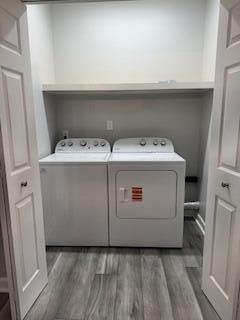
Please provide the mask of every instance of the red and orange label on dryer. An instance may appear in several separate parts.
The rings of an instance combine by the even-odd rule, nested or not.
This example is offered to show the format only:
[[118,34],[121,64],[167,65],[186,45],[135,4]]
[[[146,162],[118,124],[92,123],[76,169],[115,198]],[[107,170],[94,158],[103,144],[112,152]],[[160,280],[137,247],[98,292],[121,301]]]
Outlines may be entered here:
[[140,202],[143,201],[143,188],[141,187],[132,187],[132,201],[136,202]]

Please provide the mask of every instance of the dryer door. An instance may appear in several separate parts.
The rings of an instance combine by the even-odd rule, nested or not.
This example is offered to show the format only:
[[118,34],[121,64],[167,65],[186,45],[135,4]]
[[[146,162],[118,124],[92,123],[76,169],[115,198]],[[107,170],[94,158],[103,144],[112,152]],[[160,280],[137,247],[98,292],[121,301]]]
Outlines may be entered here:
[[172,219],[176,217],[177,177],[176,172],[172,171],[118,171],[116,178],[117,217],[123,219]]

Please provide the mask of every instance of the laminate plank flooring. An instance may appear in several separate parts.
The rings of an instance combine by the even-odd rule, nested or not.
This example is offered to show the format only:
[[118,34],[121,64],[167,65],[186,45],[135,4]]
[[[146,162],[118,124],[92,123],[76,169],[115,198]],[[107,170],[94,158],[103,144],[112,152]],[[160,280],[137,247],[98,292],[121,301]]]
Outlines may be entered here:
[[168,285],[169,293],[172,305],[173,315],[174,313],[174,319],[183,320],[203,320],[200,308],[195,295],[186,271],[180,250],[166,250],[166,252],[161,255],[162,260]]
[[155,249],[145,249],[141,251],[142,275],[142,286],[144,306],[144,319],[159,320],[157,319],[166,320],[174,320],[173,316],[170,298],[169,294],[168,287],[162,262],[159,254],[159,250]]
[[203,238],[194,221],[186,220],[184,234],[184,249],[112,248],[53,248],[47,248],[47,255],[49,278],[48,284],[24,320],[183,320],[220,320],[216,313],[201,290],[200,286],[203,248]]
[[47,247],[47,268],[48,274],[50,273],[55,264],[57,260],[60,256],[61,255],[60,248],[52,247]]
[[85,315],[84,319],[89,320],[113,320],[114,318],[115,304],[115,300],[117,284],[117,275],[108,275],[100,274],[102,275],[97,274],[94,278],[91,289],[91,292],[89,297]]
[[88,302],[90,294],[92,284],[95,277],[97,265],[100,257],[98,249],[92,248],[86,248],[81,252],[77,256],[76,262],[72,270],[70,277],[68,278],[68,282],[65,286],[64,291],[62,295],[62,302],[60,306],[56,315],[57,319],[84,319],[84,315]]
[[79,257],[79,253],[73,252],[63,252],[60,258],[57,263],[52,270],[49,276],[49,282],[41,294],[26,317],[27,320],[52,320],[57,318],[57,314],[61,307],[64,302],[63,295],[66,291],[65,289],[69,283],[69,280]]
[[11,313],[10,306],[9,295],[6,293],[0,293],[0,320],[10,320],[11,318]]
[[206,297],[202,292],[201,287],[201,283],[202,269],[200,268],[186,268],[187,272],[197,299],[202,313],[204,319],[211,320],[221,320],[209,302]]
[[136,320],[144,320],[143,303],[142,283],[141,272],[141,260],[140,249],[122,249],[119,259],[118,277],[116,297],[115,308],[115,319]]
[[10,320],[11,318],[11,311],[10,302],[8,301],[5,305],[0,311],[0,319],[3,320]]
[[7,293],[0,293],[0,310],[3,309],[4,305],[5,306],[9,299],[9,297]]

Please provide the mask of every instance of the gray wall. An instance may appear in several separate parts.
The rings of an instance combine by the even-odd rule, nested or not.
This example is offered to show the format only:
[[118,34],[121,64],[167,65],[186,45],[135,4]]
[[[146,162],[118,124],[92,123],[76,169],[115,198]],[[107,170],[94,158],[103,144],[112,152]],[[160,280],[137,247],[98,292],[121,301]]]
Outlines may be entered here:
[[[57,128],[57,138],[61,138],[63,129],[68,129],[71,137],[87,136],[91,137],[98,136],[105,138],[112,143],[117,139],[125,137],[157,136],[166,137],[172,139],[174,143],[176,151],[187,160],[187,175],[198,175],[198,169],[199,138],[200,126],[200,120],[202,103],[202,99],[197,96],[176,95],[170,97],[165,94],[157,98],[129,98],[90,99],[81,99],[76,96],[60,96],[56,102]],[[106,131],[106,120],[113,120],[113,131]]]
[[[205,219],[205,212],[207,188],[208,162],[210,127],[213,92],[208,92],[203,94],[178,94],[172,95],[163,94],[156,97],[120,97],[105,97],[94,98],[90,97],[84,98],[77,95],[69,95],[45,96],[45,110],[48,120],[48,132],[51,139],[52,152],[53,153],[56,142],[61,139],[63,130],[68,130],[71,137],[99,137],[106,138],[112,144],[116,139],[127,137],[158,136],[170,138],[173,142],[175,147],[175,151],[185,158],[187,162],[187,175],[195,176],[199,176],[199,183],[186,183],[186,201],[194,201],[199,200],[201,204],[200,211],[201,218]],[[106,130],[106,120],[113,120],[113,131]]]
[[[175,151],[185,158],[187,162],[187,175],[202,176],[202,164],[206,137],[204,124],[208,122],[207,106],[211,107],[211,94],[200,95],[194,94],[179,94],[169,96],[165,94],[154,98],[146,97],[130,97],[86,98],[75,95],[71,96],[60,95],[55,97],[54,104],[56,119],[56,141],[62,138],[62,130],[69,130],[70,137],[104,137],[112,143],[117,139],[125,137],[158,136],[170,138],[173,142],[175,147]],[[191,183],[186,185],[186,201],[193,201],[199,199],[199,188],[197,184]],[[113,120],[113,131],[106,131],[106,120]],[[201,196],[204,198],[204,190],[205,176],[202,182],[201,180],[202,192]]]

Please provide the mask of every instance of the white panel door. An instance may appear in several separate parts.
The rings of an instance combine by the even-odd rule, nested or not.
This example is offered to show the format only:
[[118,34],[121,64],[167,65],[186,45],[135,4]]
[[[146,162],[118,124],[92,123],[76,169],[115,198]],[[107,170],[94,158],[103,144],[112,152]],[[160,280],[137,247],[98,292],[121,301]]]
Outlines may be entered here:
[[5,177],[7,201],[9,216],[9,228],[13,253],[13,269],[15,277],[16,297],[19,315],[19,319],[23,318],[47,282],[45,247],[39,170],[38,163],[34,113],[32,93],[30,62],[27,25],[26,8],[19,0],[0,0],[0,117],[2,136],[3,155],[1,155],[1,162],[5,168]]
[[217,60],[216,83],[214,99],[210,162],[209,181],[209,192],[207,204],[206,233],[204,251],[203,280],[202,286],[205,293],[223,320],[231,320],[236,318],[237,306],[237,299],[239,288],[240,246],[240,1],[223,1],[221,4]]

